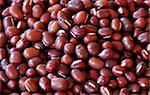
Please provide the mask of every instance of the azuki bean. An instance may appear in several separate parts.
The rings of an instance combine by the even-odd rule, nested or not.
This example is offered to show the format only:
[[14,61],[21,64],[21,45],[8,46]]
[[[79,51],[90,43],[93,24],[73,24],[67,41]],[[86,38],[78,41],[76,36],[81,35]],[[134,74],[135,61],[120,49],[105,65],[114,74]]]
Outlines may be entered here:
[[23,56],[28,59],[39,56],[40,52],[38,49],[31,47],[27,48],[23,51]]
[[14,20],[12,16],[6,16],[3,20],[3,26],[5,30],[8,26],[14,26]]
[[100,47],[98,43],[94,42],[90,42],[89,44],[88,42],[87,49],[89,53],[89,54],[93,55],[97,55],[99,53],[100,49]]
[[138,93],[140,90],[140,85],[135,83],[134,84],[130,84],[129,87],[129,91],[133,92],[134,93]]
[[[77,24],[85,24],[88,18],[88,14],[84,11],[81,11],[77,13],[74,18],[74,23]],[[82,17],[82,18],[81,19],[81,17]]]
[[141,33],[138,37],[139,42],[144,43],[148,43],[149,39],[148,41],[149,36],[148,38],[149,35],[148,32],[143,32],[145,33]]
[[126,70],[124,67],[117,65],[116,65],[112,67],[112,71],[114,75],[119,76],[125,75],[124,74]]
[[47,74],[46,68],[45,64],[40,64],[38,65],[37,65],[36,69],[37,73],[41,76],[46,76]]
[[59,64],[59,60],[49,60],[46,65],[46,70],[49,72],[54,72],[57,68],[60,63]]
[[118,87],[118,82],[115,80],[110,80],[109,84],[109,88],[110,87],[114,89]]
[[84,85],[83,85],[86,92],[90,93],[94,93],[98,91],[98,87],[96,83],[94,81],[90,80],[86,81]]
[[67,7],[70,11],[77,12],[83,9],[84,7],[83,6],[83,2],[79,0],[71,0],[67,3]]
[[147,67],[145,62],[139,62],[136,66],[136,74],[139,75],[139,76],[145,72],[145,70]]
[[104,64],[104,61],[99,58],[93,57],[91,57],[88,62],[88,65],[95,69],[101,70],[99,69],[103,68]]
[[4,60],[2,59],[6,58],[6,50],[4,48],[0,48],[0,60]]
[[[102,27],[106,27],[110,26],[110,20],[106,18],[104,18],[99,21],[99,25]],[[113,29],[113,28],[112,27],[112,29]]]
[[133,26],[129,19],[128,19],[124,17],[119,20],[122,22],[122,29],[125,31],[131,31],[133,27]]
[[66,43],[64,46],[64,52],[67,54],[73,54],[75,49],[75,45],[72,43]]
[[10,38],[16,35],[19,35],[20,33],[20,31],[14,26],[10,26],[6,28],[5,32],[6,36]]
[[67,80],[63,78],[53,78],[51,81],[51,86],[53,90],[66,90],[67,88]]
[[8,78],[4,72],[2,71],[0,71],[0,80],[5,83],[7,83],[9,79]]
[[28,92],[37,92],[38,90],[38,85],[34,79],[32,78],[28,78],[27,80],[26,78],[24,85],[25,83],[25,87]]
[[86,31],[82,28],[78,27],[80,26],[75,26],[71,29],[70,33],[71,31],[72,36],[79,39],[84,37],[86,33]]
[[58,50],[62,50],[64,47],[64,46],[67,42],[67,41],[66,37],[59,36],[55,39],[55,43],[53,44],[55,44],[55,48]]
[[91,42],[93,42],[97,40],[97,37],[95,33],[87,33],[83,40],[85,44],[87,44]]
[[122,88],[119,93],[119,95],[129,95],[129,91],[128,88]]
[[119,19],[115,18],[114,18],[111,23],[111,28],[115,30],[116,31],[120,31],[120,30],[122,26],[122,24]]
[[41,77],[39,81],[39,85],[42,90],[46,91],[50,91],[51,89],[51,85],[49,84],[51,84],[49,79],[45,77]]
[[71,74],[71,75],[75,81],[81,83],[85,81],[86,79],[86,74],[83,70],[83,73],[81,70],[77,69],[72,69]]
[[9,62],[14,64],[18,64],[22,62],[22,56],[20,52],[19,51],[16,51],[12,52],[9,58]]
[[86,66],[83,60],[75,60],[71,63],[70,68],[75,69],[85,69]]
[[9,10],[10,14],[14,17],[20,20],[21,19],[23,19],[23,14],[20,8],[16,5],[12,5]]
[[38,4],[37,4],[33,6],[32,9],[32,13],[33,17],[38,18],[40,18],[43,13],[43,11],[42,7]]
[[62,56],[61,59],[61,63],[63,63],[65,65],[70,65],[72,63],[73,59],[70,55],[66,54]]
[[53,20],[49,22],[48,25],[48,32],[50,32],[52,34],[56,34],[58,32],[59,28],[59,26],[58,21],[54,20]]
[[134,47],[134,43],[132,38],[130,37],[132,36],[124,36],[122,39],[123,44],[126,50],[132,50]]
[[108,37],[112,35],[113,31],[111,28],[107,27],[102,27],[104,28],[100,28],[98,31],[98,34],[103,37]]
[[146,10],[143,8],[139,8],[138,10],[133,13],[133,18],[138,19],[136,18],[145,17],[148,15],[147,10]]
[[105,49],[99,53],[101,54],[97,55],[99,56],[103,59],[105,60],[108,59],[112,58],[113,54],[113,51],[111,49],[107,48],[108,49]]
[[117,77],[117,80],[119,87],[125,87],[127,84],[127,79],[126,81],[125,77]]
[[112,95],[112,93],[110,89],[111,88],[109,88],[105,86],[101,86],[100,89],[100,93],[103,95]]
[[143,77],[137,79],[137,83],[144,89],[148,88],[149,86],[149,79],[145,77],[141,78]]
[[9,79],[17,79],[19,74],[18,73],[17,68],[14,66],[16,65],[10,64],[8,65],[7,66],[7,67],[5,71],[5,73]]
[[97,83],[101,86],[107,84],[109,82],[110,78],[106,76],[102,76],[102,75],[97,78]]
[[88,55],[88,53],[84,45],[80,44],[76,46],[75,51],[77,57],[83,59],[87,59]]
[[43,32],[42,34],[43,38],[42,36],[42,41],[45,46],[49,46],[50,47],[54,42],[54,37],[50,34],[52,33],[47,32]]
[[17,80],[10,80],[10,82],[9,80],[7,84],[8,88],[9,88],[13,90],[14,89],[16,89],[18,84],[17,85]]

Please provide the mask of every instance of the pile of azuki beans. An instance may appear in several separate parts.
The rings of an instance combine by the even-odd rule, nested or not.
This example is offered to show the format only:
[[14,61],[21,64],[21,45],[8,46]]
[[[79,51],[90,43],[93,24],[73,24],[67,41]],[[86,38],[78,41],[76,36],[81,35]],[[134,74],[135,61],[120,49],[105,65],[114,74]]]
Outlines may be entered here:
[[0,95],[148,95],[149,92],[150,72],[149,58],[150,46],[148,38],[150,37],[149,33],[150,29],[149,22],[150,22],[149,15],[150,9],[149,11],[150,1],[148,0],[0,0],[0,73]]

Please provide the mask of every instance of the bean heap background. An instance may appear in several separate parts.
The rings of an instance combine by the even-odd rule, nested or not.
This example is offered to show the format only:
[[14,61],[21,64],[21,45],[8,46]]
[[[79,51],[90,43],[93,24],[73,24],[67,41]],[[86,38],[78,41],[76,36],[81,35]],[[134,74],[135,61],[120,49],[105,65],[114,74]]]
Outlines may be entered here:
[[149,60],[150,45],[149,42],[149,33],[150,28],[149,23],[149,12],[150,0],[0,0],[0,73],[0,95],[148,95],[150,71]]

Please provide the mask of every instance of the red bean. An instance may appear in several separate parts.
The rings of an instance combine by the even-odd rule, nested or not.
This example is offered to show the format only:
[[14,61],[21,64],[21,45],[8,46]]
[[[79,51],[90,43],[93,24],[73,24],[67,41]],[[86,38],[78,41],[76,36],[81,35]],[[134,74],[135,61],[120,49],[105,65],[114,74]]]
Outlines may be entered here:
[[86,79],[86,73],[81,71],[78,69],[73,69],[72,68],[71,75],[75,81],[79,82],[80,83],[84,82]]
[[[77,24],[82,24],[86,23],[86,22],[88,18],[88,14],[84,11],[81,11],[77,13],[74,18],[74,23]],[[82,18],[81,19],[81,17],[82,17]]]
[[113,74],[117,76],[121,76],[125,73],[126,69],[123,67],[118,65],[114,65],[116,66],[113,66],[112,70]]
[[133,39],[129,36],[124,36],[122,40],[124,46],[126,50],[132,50],[134,47]]
[[16,5],[12,5],[9,10],[10,14],[14,17],[20,20],[21,19],[23,19],[23,14],[20,8]]
[[87,59],[88,55],[88,53],[85,47],[81,44],[80,44],[76,46],[75,51],[77,57],[83,59]]
[[32,9],[32,13],[33,17],[38,18],[40,18],[43,13],[43,11],[42,7],[38,4],[37,4],[33,6]]
[[17,79],[18,77],[18,72],[16,67],[14,66],[16,65],[10,64],[8,65],[7,66],[7,67],[5,71],[6,74],[9,79]]
[[33,78],[29,78],[25,80],[25,87],[28,92],[37,92],[38,90],[38,86],[36,82]]
[[28,59],[39,56],[40,51],[38,49],[31,47],[27,48],[26,48],[23,53],[24,57]]
[[92,68],[100,70],[102,67],[103,69],[104,63],[104,61],[99,58],[93,57],[91,57],[88,62],[89,66],[93,67]]
[[98,87],[96,83],[94,81],[90,80],[89,79],[86,83],[85,81],[84,87],[85,91],[89,93],[94,93],[98,91]]
[[14,64],[18,64],[22,62],[22,56],[20,52],[19,51],[16,51],[12,52],[9,58],[9,62]]
[[83,3],[79,0],[72,0],[67,3],[67,8],[70,8],[68,9],[72,11],[75,12],[79,11],[83,9]]
[[66,90],[67,88],[67,80],[62,78],[53,78],[51,81],[51,86],[53,90]]
[[42,90],[46,91],[50,91],[51,89],[50,80],[49,79],[45,77],[41,77],[39,81],[39,86],[40,86]]

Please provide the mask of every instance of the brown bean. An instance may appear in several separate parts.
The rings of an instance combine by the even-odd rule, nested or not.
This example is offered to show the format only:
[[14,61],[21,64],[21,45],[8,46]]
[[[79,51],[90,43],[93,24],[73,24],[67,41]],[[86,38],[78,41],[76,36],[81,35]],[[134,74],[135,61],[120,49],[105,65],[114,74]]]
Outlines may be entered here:
[[34,79],[33,78],[29,78],[25,80],[25,87],[28,92],[37,92],[38,90],[38,85]]

